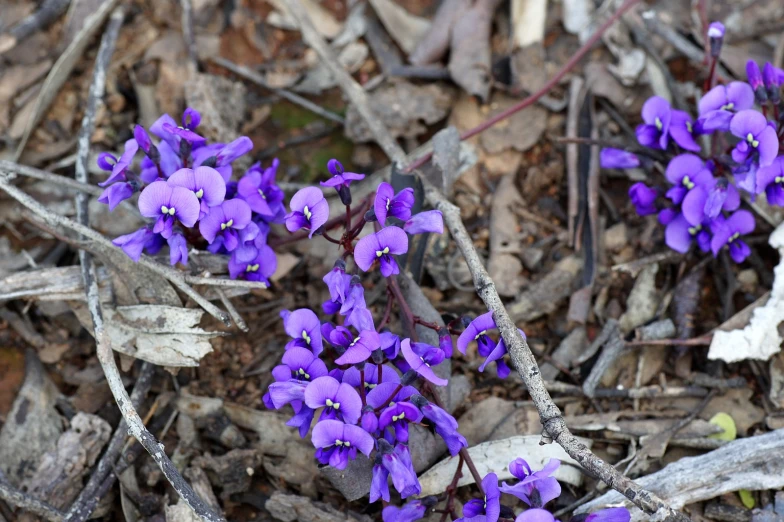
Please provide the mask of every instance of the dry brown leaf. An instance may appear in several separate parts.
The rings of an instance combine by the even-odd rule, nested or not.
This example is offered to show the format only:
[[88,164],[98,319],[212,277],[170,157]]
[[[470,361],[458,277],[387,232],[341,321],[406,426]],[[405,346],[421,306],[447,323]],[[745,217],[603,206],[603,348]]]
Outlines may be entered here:
[[242,83],[233,81],[224,77],[206,74],[198,74],[188,84],[188,88],[185,93],[187,104],[192,107],[198,107],[202,117],[199,127],[200,134],[209,140],[225,143],[229,143],[236,138],[237,132],[244,119],[246,104],[245,98],[246,88]]
[[411,14],[392,0],[369,0],[379,18],[389,34],[407,55],[413,51],[417,44],[428,31],[431,27],[431,23],[425,19]]
[[[434,83],[420,86],[404,81],[396,81],[380,87],[369,94],[369,102],[393,137],[415,138],[427,131],[426,125],[431,125],[445,118],[451,106],[454,91],[445,85]],[[346,117],[345,135],[353,141],[362,143],[373,141],[373,137],[355,107],[350,105]]]
[[[480,136],[480,143],[487,152],[493,154],[512,148],[518,151],[523,152],[531,148],[539,141],[547,126],[547,118],[548,114],[546,110],[536,105],[532,105],[485,131]],[[486,117],[492,117],[520,101],[503,94],[495,93],[489,105],[490,110]]]
[[490,91],[491,67],[490,35],[493,13],[501,0],[477,0],[455,23],[451,34],[449,70],[452,79],[466,91],[484,100],[488,99]]
[[523,200],[515,185],[515,175],[509,175],[502,178],[494,194],[491,208],[490,227],[490,253],[488,261],[488,270],[491,278],[495,281],[500,295],[505,296],[516,296],[525,280],[521,277],[522,270],[522,261],[517,257],[522,247],[518,219],[516,213],[512,210],[514,206],[524,204]]
[[409,60],[412,64],[419,65],[431,64],[440,60],[446,53],[450,45],[452,27],[455,23],[467,10],[472,5],[472,0],[451,0],[441,2],[431,24],[431,30],[426,33],[410,55]]

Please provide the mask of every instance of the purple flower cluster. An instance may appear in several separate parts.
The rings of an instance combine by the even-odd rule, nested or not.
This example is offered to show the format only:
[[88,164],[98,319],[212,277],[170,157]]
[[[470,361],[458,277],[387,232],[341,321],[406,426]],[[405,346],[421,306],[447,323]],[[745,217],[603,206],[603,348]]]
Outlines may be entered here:
[[[152,220],[150,224],[130,234],[116,238],[113,243],[123,249],[134,261],[138,261],[143,251],[155,255],[168,242],[171,264],[187,264],[189,245],[205,245],[210,252],[230,255],[228,267],[231,278],[240,278],[269,284],[269,278],[277,268],[277,258],[267,243],[270,224],[284,222],[283,192],[275,183],[278,160],[265,169],[258,163],[251,166],[237,183],[232,180],[232,163],[252,149],[252,141],[243,135],[230,143],[209,143],[196,132],[202,117],[197,110],[189,108],[184,111],[180,126],[169,114],[162,115],[150,128],[150,133],[160,140],[155,144],[145,129],[137,124],[134,130],[134,138],[126,141],[123,153],[119,159],[109,153],[101,153],[98,158],[98,166],[111,174],[99,185],[106,188],[99,201],[108,204],[111,211],[121,202],[139,191],[138,206],[141,215]],[[136,170],[133,159],[141,148],[144,154]]]
[[[741,209],[741,190],[746,192],[752,200],[764,192],[769,204],[784,206],[784,157],[781,153],[784,140],[784,109],[780,94],[781,85],[784,81],[784,71],[766,63],[762,71],[754,61],[747,63],[748,82],[735,81],[709,89],[698,101],[696,119],[684,111],[674,110],[664,98],[655,96],[646,101],[642,110],[643,123],[635,129],[639,145],[665,152],[669,159],[665,174],[668,187],[651,187],[644,183],[635,183],[629,190],[629,196],[639,215],[658,214],[659,222],[665,226],[665,242],[676,252],[687,253],[695,243],[702,252],[711,252],[715,256],[726,246],[732,259],[741,264],[752,251],[742,238],[755,230],[755,220],[751,212]],[[602,150],[600,160],[604,168],[636,168],[646,160],[624,150],[608,148]],[[724,31],[722,24],[714,23],[709,29],[713,58],[718,56]],[[711,154],[701,154],[709,145]]]

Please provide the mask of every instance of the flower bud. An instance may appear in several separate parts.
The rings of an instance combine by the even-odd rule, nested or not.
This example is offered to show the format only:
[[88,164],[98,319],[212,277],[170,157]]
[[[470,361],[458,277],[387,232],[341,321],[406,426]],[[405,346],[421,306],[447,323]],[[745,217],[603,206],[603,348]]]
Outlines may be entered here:
[[378,348],[379,349],[375,349],[371,354],[371,357],[374,364],[379,365],[383,363],[385,356],[385,355],[382,349]]
[[133,132],[134,138],[139,146],[145,153],[149,153],[152,146],[152,143],[148,134],[146,130],[140,125],[136,125]]
[[205,166],[213,168],[217,165],[217,157],[215,156],[211,156],[203,161],[200,166]]
[[780,94],[780,82],[776,70],[770,62],[766,62],[763,68],[763,72],[762,73],[764,82],[769,100],[775,104],[779,103],[781,99]]
[[409,397],[409,401],[420,409],[425,406],[429,403],[427,399],[423,396],[419,394],[416,394]]
[[350,205],[352,202],[352,197],[350,187],[342,185],[335,187],[335,188],[340,198],[341,202],[345,205]]
[[361,417],[360,423],[362,428],[367,432],[372,434],[378,430],[378,419],[371,406],[366,406],[364,411]]
[[757,102],[764,105],[768,100],[767,92],[762,78],[762,74],[758,65],[755,61],[749,60],[746,65],[747,78],[749,83],[754,91]]
[[179,153],[180,157],[184,160],[190,156],[192,150],[192,146],[190,142],[185,139],[181,139],[179,146]]
[[451,334],[447,328],[442,327],[438,330],[439,340],[439,348],[444,351],[446,357],[451,359],[453,352],[453,346]]
[[718,58],[721,50],[725,33],[725,26],[720,22],[712,22],[709,26],[707,33],[709,39],[711,56],[714,58]]
[[404,386],[407,386],[412,384],[417,380],[419,376],[415,370],[409,370],[402,375],[400,383]]
[[367,222],[373,222],[377,221],[377,216],[376,218],[375,212],[373,208],[370,208],[365,214],[363,219]]
[[334,159],[330,159],[328,162],[327,167],[329,171],[333,176],[340,175],[344,173],[344,169],[342,165],[338,160]]

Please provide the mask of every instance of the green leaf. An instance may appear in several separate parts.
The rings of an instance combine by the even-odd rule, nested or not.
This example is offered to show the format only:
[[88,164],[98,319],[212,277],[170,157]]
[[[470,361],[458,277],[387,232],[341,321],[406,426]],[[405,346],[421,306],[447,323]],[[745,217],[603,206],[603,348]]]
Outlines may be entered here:
[[742,503],[748,509],[753,509],[755,506],[755,500],[750,491],[744,489],[740,489],[738,493]]
[[722,428],[723,432],[710,435],[709,438],[712,438],[727,441],[734,441],[737,437],[737,432],[735,423],[731,416],[723,412],[719,412],[711,418],[709,422]]

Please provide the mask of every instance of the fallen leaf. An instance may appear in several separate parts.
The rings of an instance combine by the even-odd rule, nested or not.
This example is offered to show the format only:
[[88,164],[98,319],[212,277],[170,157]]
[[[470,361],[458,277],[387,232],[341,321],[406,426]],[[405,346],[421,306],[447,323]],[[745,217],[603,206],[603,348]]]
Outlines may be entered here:
[[627,300],[627,310],[621,317],[619,321],[621,330],[624,334],[629,332],[641,325],[646,323],[655,317],[658,304],[658,295],[656,285],[656,276],[659,267],[658,264],[652,264],[641,271],[636,280]]
[[[295,91],[313,94],[320,94],[326,90],[338,85],[327,65],[319,61],[314,68],[308,71],[302,81],[294,87]],[[369,55],[369,49],[365,43],[357,41],[349,44],[340,51],[337,57],[338,62],[350,73],[358,71],[366,61]]]
[[16,487],[34,474],[40,459],[45,453],[54,449],[63,430],[63,423],[55,407],[60,392],[47,374],[34,351],[29,349],[25,353],[25,380],[0,431],[0,469],[5,475],[6,480]]
[[[525,152],[537,143],[546,129],[548,112],[544,109],[534,104],[518,112],[482,133],[480,137],[480,142],[485,151],[491,154],[499,153],[511,148],[521,152]],[[489,106],[490,112],[484,116],[489,118],[503,112],[520,101],[504,94],[496,93],[492,98]]]
[[[321,35],[328,39],[336,37],[343,30],[343,24],[336,19],[329,10],[320,5],[319,1],[313,0],[300,0],[316,29]],[[266,21],[274,27],[290,30],[294,30],[298,29],[298,25],[293,17],[288,11],[285,0],[270,0],[270,3],[275,7],[276,11],[271,12]]]
[[509,297],[517,295],[525,280],[521,275],[523,267],[518,255],[522,248],[521,238],[517,214],[513,210],[513,206],[525,204],[515,185],[515,175],[511,174],[501,179],[494,194],[491,206],[490,227],[490,254],[488,260],[488,271],[491,277],[496,283],[500,295]]
[[[533,469],[540,469],[552,458],[560,460],[564,465],[560,466],[554,475],[558,480],[576,486],[582,484],[582,475],[579,470],[579,464],[573,459],[557,444],[540,445],[541,435],[530,435],[526,436],[517,436],[506,439],[488,442],[469,448],[468,451],[481,477],[491,472],[496,473],[500,481],[514,478],[508,469],[509,463],[519,457],[524,458]],[[443,492],[452,481],[458,462],[458,457],[448,457],[434,466],[420,477],[421,496],[434,495]],[[475,482],[471,474],[465,471],[457,483],[458,487],[469,485]],[[577,438],[590,449],[593,442],[589,439]]]
[[546,20],[548,0],[512,0],[511,4],[512,22],[514,33],[514,42],[517,47],[526,47],[533,44],[541,43],[544,39]]
[[[136,305],[113,308],[104,306],[104,315],[107,333],[113,341],[112,346],[115,351],[162,366],[179,367],[196,367],[204,356],[213,351],[209,340],[220,334],[203,330],[197,326],[204,314],[204,310],[160,305]],[[92,323],[86,309],[84,305],[74,308],[75,313],[85,327],[91,330]]]
[[[369,93],[369,103],[394,138],[414,138],[426,132],[427,126],[433,124],[447,117],[453,99],[453,90],[442,84],[432,83],[425,85],[417,85],[401,80],[389,83]],[[345,133],[348,138],[355,142],[363,143],[373,141],[373,137],[355,107],[350,105],[346,115]]]
[[720,412],[712,417],[709,422],[718,426],[722,429],[722,433],[718,433],[708,436],[711,438],[727,441],[731,441],[737,439],[737,433],[735,423],[732,417],[726,413]]
[[245,101],[246,89],[242,83],[233,81],[224,77],[206,74],[198,74],[188,82],[188,87],[185,91],[185,97],[188,105],[199,109],[202,119],[198,129],[200,134],[210,140],[223,143],[228,143],[235,139],[240,126],[244,119],[246,105]]
[[745,489],[740,489],[738,493],[742,503],[747,509],[753,509],[755,506],[755,502],[754,498],[751,493],[751,492]]
[[432,26],[429,20],[413,15],[391,0],[369,0],[379,18],[389,34],[406,54],[413,52],[417,44]]
[[708,358],[713,360],[718,359],[728,362],[735,362],[748,359],[767,360],[772,355],[780,352],[783,339],[778,327],[784,316],[784,225],[779,225],[773,232],[769,239],[769,244],[780,251],[781,260],[774,270],[774,280],[770,296],[766,304],[755,309],[746,328],[733,330],[728,332],[717,330],[713,336],[708,354]]

